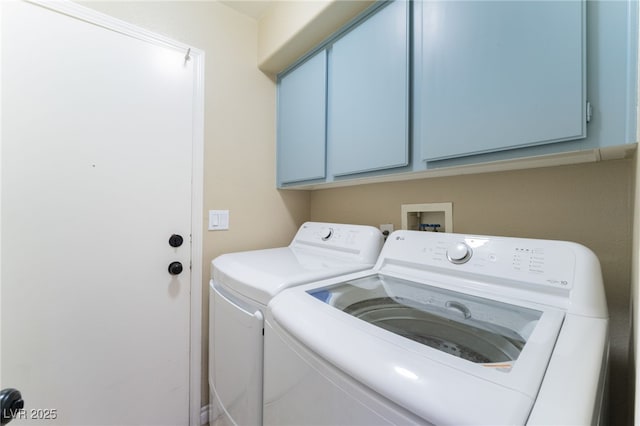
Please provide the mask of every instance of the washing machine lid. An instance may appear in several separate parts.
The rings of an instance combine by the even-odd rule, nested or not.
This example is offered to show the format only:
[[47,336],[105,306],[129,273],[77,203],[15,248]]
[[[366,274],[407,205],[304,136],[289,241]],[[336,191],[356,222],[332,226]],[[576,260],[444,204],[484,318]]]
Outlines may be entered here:
[[332,281],[322,286],[307,285],[286,291],[273,300],[270,310],[274,320],[283,329],[329,362],[376,392],[434,424],[524,424],[533,406],[565,314],[557,309],[504,302],[453,291],[440,283],[433,285],[380,274],[361,273],[346,282]]
[[230,291],[259,303],[265,305],[278,293],[285,288],[372,268],[373,263],[361,263],[348,259],[344,259],[339,256],[331,256],[312,248],[296,247],[284,247],[279,248],[233,253],[222,255],[212,261],[212,279],[219,285]]
[[509,371],[521,352],[543,312],[524,307],[511,305],[466,294],[413,282],[394,277],[377,274],[328,287],[307,291],[310,295],[352,316],[391,332],[440,351],[469,361],[505,371]]

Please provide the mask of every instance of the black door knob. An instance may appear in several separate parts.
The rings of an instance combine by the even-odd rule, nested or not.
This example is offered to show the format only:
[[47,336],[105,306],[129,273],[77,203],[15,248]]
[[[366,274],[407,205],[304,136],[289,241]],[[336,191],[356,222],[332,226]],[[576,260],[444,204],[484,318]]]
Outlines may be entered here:
[[176,261],[177,262],[172,262],[168,267],[168,272],[172,275],[176,275],[180,274],[183,270],[183,267],[181,263]]
[[169,245],[172,247],[179,247],[183,244],[183,240],[184,241],[182,236],[177,234],[172,234],[169,240]]
[[17,389],[7,388],[0,391],[0,408],[1,412],[0,419],[0,424],[4,425],[10,422],[13,418],[17,416],[24,407],[24,403],[21,394]]

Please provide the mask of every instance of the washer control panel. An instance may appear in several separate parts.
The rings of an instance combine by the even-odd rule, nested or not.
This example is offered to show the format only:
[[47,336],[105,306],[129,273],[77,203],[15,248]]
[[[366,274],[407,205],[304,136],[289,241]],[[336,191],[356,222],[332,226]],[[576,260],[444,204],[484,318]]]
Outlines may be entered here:
[[572,248],[577,244],[556,241],[495,237],[470,236],[455,234],[408,231],[398,231],[390,236],[381,255],[385,259],[396,259],[400,261],[488,276],[504,279],[510,279],[558,288],[569,289],[573,284],[576,256]]

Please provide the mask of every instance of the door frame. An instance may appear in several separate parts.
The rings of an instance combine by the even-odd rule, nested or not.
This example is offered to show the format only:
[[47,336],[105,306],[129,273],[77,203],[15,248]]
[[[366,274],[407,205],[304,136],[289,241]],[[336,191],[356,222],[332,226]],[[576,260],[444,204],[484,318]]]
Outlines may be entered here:
[[[202,302],[203,224],[203,192],[204,182],[203,165],[204,143],[204,75],[205,55],[204,51],[176,41],[67,0],[59,0],[55,2],[44,0],[22,0],[35,5],[141,41],[185,53],[185,57],[193,64],[194,80],[192,138],[191,205],[191,260],[190,295],[190,343],[189,368],[190,374],[189,383],[189,425],[199,426],[201,422],[202,321]],[[3,142],[0,135],[0,148]],[[3,89],[0,83],[0,95]],[[70,52],[74,56],[77,52]]]

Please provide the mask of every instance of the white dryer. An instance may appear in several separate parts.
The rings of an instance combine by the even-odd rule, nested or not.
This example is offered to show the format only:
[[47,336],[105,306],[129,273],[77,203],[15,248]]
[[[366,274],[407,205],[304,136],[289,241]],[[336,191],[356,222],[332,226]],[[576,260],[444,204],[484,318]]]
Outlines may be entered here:
[[373,269],[286,290],[270,301],[265,326],[264,425],[484,424],[489,425],[544,424],[597,424],[601,419],[608,355],[608,315],[599,262],[593,253],[583,246],[569,242],[462,235],[411,231],[398,231],[390,235]]
[[378,229],[366,226],[308,222],[301,226],[290,245],[285,247],[226,254],[218,257],[212,261],[212,277],[210,289],[209,379],[211,399],[210,425],[262,425],[263,353],[263,314],[270,299],[285,288],[370,268],[374,265],[383,243],[383,236]]

